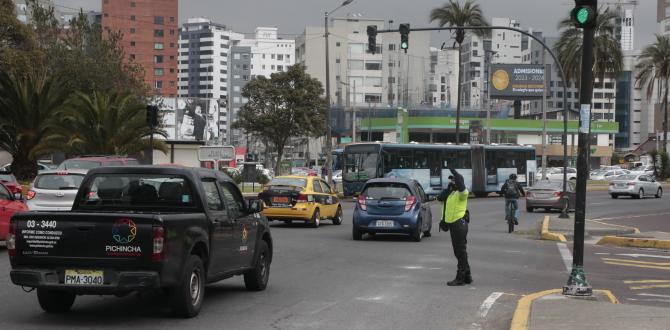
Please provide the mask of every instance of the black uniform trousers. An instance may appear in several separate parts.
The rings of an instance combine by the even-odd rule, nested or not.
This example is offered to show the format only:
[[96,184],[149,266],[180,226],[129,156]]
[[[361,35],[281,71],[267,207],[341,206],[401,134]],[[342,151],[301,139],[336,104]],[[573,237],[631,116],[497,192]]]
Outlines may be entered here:
[[457,259],[458,263],[458,273],[462,276],[470,273],[470,267],[468,261],[466,248],[467,244],[468,223],[464,219],[460,219],[455,222],[449,224],[449,228],[454,254]]

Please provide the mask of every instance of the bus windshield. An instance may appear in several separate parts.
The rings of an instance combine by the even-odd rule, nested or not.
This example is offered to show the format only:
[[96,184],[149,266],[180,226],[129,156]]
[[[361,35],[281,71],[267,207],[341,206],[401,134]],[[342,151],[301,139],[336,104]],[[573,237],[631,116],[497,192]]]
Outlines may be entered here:
[[348,181],[365,181],[376,177],[379,160],[379,155],[377,151],[363,151],[359,152],[346,153],[345,158],[343,180]]

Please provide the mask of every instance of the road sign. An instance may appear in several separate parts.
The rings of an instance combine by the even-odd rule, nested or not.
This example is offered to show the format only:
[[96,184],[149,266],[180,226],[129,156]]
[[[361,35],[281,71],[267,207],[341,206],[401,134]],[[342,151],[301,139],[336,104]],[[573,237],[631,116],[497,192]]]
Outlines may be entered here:
[[198,148],[198,161],[230,161],[235,159],[235,150],[233,146],[203,146]]
[[517,64],[491,64],[490,91],[490,97],[504,99],[519,99],[540,98],[543,96],[545,85],[545,73],[549,74],[549,70],[547,70],[541,65]]

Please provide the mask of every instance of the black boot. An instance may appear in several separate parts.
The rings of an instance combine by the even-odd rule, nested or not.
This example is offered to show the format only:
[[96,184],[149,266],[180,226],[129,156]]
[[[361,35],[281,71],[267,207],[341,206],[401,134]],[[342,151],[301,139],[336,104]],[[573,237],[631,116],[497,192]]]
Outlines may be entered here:
[[455,279],[446,283],[449,286],[462,286],[466,284],[465,279],[464,273],[462,271],[458,271]]
[[471,284],[473,281],[470,271],[466,271],[464,274],[463,279],[464,283],[467,284]]

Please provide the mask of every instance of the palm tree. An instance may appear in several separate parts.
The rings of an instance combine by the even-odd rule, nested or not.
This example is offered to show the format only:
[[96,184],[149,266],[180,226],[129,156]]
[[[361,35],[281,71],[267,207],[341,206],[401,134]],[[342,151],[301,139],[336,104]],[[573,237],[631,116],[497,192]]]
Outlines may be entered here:
[[[77,92],[70,105],[60,112],[57,119],[59,127],[54,134],[45,140],[45,146],[60,148],[68,154],[80,155],[87,154],[127,155],[142,154],[146,148],[150,147],[150,129],[146,123],[144,105],[136,100],[130,94],[108,94],[95,92],[91,95]],[[152,148],[167,152],[166,144],[160,140],[154,140]],[[159,131],[155,133],[165,136],[165,131]]]
[[[449,2],[440,7],[433,9],[430,14],[430,22],[437,21],[441,27],[489,26],[479,5],[474,3],[474,0],[466,0],[462,6],[458,0],[449,0]],[[458,77],[457,100],[456,123],[456,144],[460,143],[460,123],[461,97],[461,81],[462,77],[461,58],[462,44],[466,35],[466,29],[456,29],[455,34],[455,40],[458,45],[459,52],[458,61]],[[479,36],[484,36],[488,32],[484,30],[474,30],[474,33]]]
[[[623,56],[620,43],[616,36],[616,29],[615,22],[617,14],[607,9],[603,10],[599,9],[596,25],[594,43],[593,77],[601,82],[606,78],[616,78],[622,70],[623,66]],[[558,58],[563,66],[567,81],[580,84],[581,74],[581,59],[583,48],[583,34],[581,29],[575,27],[574,21],[569,17],[559,23],[559,29],[562,31],[558,41],[554,47]]]
[[37,173],[37,161],[40,156],[49,154],[53,149],[44,146],[44,140],[54,131],[53,118],[66,102],[68,98],[68,91],[62,87],[62,80],[50,76],[43,72],[33,72],[23,75],[16,73],[10,74],[0,70],[0,148],[10,153],[13,157],[12,168],[18,180],[29,180],[35,177]]
[[663,146],[663,152],[667,153],[668,117],[668,100],[670,73],[670,37],[665,35],[657,34],[655,43],[652,44],[643,49],[636,67],[637,72],[636,79],[638,86],[646,86],[647,92],[647,97],[651,98],[656,85],[659,91],[663,88],[663,107],[664,111],[663,126],[664,135]]

